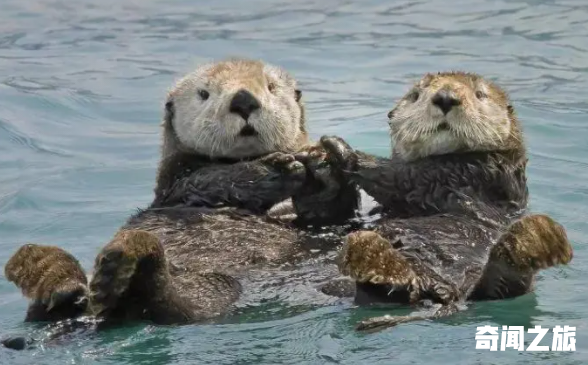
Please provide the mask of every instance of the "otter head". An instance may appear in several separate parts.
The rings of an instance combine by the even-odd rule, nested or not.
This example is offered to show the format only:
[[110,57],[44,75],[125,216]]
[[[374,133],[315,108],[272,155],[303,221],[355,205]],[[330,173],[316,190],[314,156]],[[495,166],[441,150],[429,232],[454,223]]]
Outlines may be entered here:
[[215,158],[219,157],[240,159],[280,151],[287,152],[294,151],[309,141],[304,122],[304,110],[301,100],[301,92],[297,88],[296,82],[290,75],[280,68],[257,61],[240,59],[233,59],[204,65],[180,80],[169,93],[165,106],[163,158],[178,152],[194,153]]
[[412,160],[434,155],[439,155],[451,153],[493,151],[503,151],[523,148],[522,134],[512,106],[505,91],[477,74],[458,72],[443,72],[436,74],[427,74],[408,92],[388,115],[392,138],[394,143],[393,154],[406,160]]

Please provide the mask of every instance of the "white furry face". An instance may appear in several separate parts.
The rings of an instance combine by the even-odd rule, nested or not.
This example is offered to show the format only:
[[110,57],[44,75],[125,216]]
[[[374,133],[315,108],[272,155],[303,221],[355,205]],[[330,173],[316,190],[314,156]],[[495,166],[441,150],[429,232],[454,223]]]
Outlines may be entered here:
[[452,73],[426,74],[401,100],[389,114],[389,121],[393,143],[393,154],[408,161],[432,155],[439,155],[457,152],[500,150],[514,134],[510,108],[506,94],[499,88],[476,74]]
[[300,138],[306,138],[303,122],[303,111],[299,101],[300,93],[293,78],[280,68],[257,61],[243,60],[229,60],[202,66],[179,81],[169,95],[168,103],[173,109],[173,129],[183,148],[205,155],[213,157],[244,158],[279,151],[289,152],[295,150],[300,144]]

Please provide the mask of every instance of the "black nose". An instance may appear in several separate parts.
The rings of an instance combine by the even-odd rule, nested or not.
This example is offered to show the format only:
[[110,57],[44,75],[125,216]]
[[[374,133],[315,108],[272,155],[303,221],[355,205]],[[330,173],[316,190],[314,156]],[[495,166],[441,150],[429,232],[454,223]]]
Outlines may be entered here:
[[231,102],[230,107],[230,112],[235,113],[239,115],[247,121],[251,113],[261,107],[257,99],[249,92],[245,90],[241,89],[236,93]]
[[432,103],[440,108],[443,112],[446,115],[453,107],[461,104],[461,101],[453,96],[451,92],[443,89],[439,91],[434,95],[432,99]]

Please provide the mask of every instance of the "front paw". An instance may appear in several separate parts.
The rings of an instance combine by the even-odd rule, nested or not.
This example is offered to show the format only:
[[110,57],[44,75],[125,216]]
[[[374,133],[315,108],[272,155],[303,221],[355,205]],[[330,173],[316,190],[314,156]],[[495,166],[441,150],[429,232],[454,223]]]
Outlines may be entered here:
[[138,230],[123,230],[116,234],[112,241],[104,247],[96,259],[94,274],[90,284],[92,312],[97,315],[103,314],[116,307],[118,299],[133,287],[139,290],[148,291],[156,284],[161,272],[165,269],[165,262],[164,251],[157,237],[149,232]]
[[[298,152],[294,157],[305,166],[309,181],[307,181],[308,192],[305,194],[311,194],[319,192],[324,195],[337,194],[340,188],[341,182],[337,175],[333,171],[332,167],[327,159],[327,151],[320,145],[307,146],[304,150]],[[323,197],[328,200],[328,197]]]
[[319,145],[309,146],[295,155],[296,159],[304,164],[307,174],[306,180],[302,188],[292,197],[298,218],[297,222],[304,225],[324,226],[342,224],[354,215],[360,201],[356,185],[350,182],[337,167],[332,165],[328,159],[328,154],[324,147]]
[[341,170],[346,171],[354,171],[357,169],[358,157],[352,147],[340,137],[332,136],[324,136],[320,138],[320,143],[327,153],[329,162]]
[[296,160],[292,154],[280,152],[275,152],[260,159],[260,162],[268,167],[278,171],[283,174],[291,175],[294,176],[299,175],[304,176],[305,172],[304,170],[304,166],[301,162]]

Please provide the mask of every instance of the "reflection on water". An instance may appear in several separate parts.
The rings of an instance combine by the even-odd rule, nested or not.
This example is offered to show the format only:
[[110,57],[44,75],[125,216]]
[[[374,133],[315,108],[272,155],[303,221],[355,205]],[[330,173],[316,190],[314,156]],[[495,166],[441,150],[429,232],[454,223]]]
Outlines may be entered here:
[[[480,72],[508,88],[526,131],[531,160],[529,167],[532,210],[549,213],[565,224],[576,249],[572,266],[543,272],[535,294],[509,301],[475,304],[468,311],[443,321],[416,323],[372,335],[361,335],[351,331],[355,321],[381,312],[336,301],[325,307],[309,307],[298,293],[276,293],[300,299],[291,306],[268,303],[244,310],[240,318],[245,322],[174,328],[139,325],[76,339],[66,344],[22,353],[0,351],[0,363],[15,364],[46,363],[155,364],[228,363],[307,364],[326,363],[406,364],[411,363],[543,363],[580,364],[588,361],[583,338],[588,316],[583,304],[588,298],[582,286],[588,264],[585,253],[588,194],[588,155],[585,86],[588,80],[588,6],[582,0],[502,1],[300,1],[122,1],[4,0],[0,26],[0,262],[4,264],[17,245],[28,241],[59,244],[80,258],[83,266],[89,268],[98,249],[133,210],[150,201],[158,154],[159,128],[163,98],[172,82],[200,62],[237,55],[259,58],[287,67],[299,80],[304,91],[312,137],[336,133],[367,152],[389,154],[386,113],[422,72],[457,69]],[[576,325],[579,334],[576,354],[492,353],[474,349],[475,326],[487,325]],[[3,277],[0,281],[0,327],[3,333],[30,331],[35,326],[22,324],[26,301]]]

